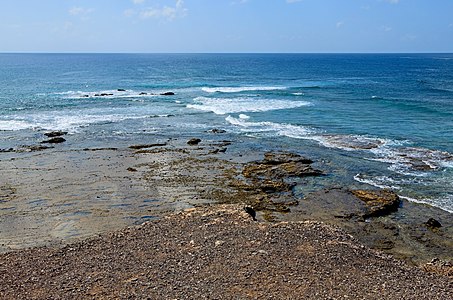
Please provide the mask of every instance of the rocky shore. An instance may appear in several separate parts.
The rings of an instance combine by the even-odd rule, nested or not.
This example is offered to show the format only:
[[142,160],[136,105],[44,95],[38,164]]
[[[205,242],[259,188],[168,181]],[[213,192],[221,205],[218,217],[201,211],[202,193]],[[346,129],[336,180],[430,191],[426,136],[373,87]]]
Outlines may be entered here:
[[[99,148],[67,149],[57,143],[53,146],[31,145],[3,151],[0,163],[3,180],[0,186],[0,246],[1,298],[84,298],[143,298],[146,294],[153,299],[230,298],[320,299],[341,297],[381,299],[446,299],[451,298],[453,271],[453,221],[450,213],[431,207],[405,201],[391,191],[369,188],[327,187],[300,196],[295,192],[298,188],[329,175],[308,157],[283,151],[249,151],[224,137],[224,131],[215,129],[207,132],[210,138],[161,138],[141,144]],[[46,138],[60,138],[65,132],[49,132]],[[115,231],[135,224],[139,226]]]
[[217,205],[210,207],[192,209],[158,220],[86,240],[60,248],[39,248],[0,255],[0,298],[5,299],[246,299],[337,299],[341,298],[366,299],[451,299],[453,295],[453,282],[447,277],[428,273],[363,246],[351,236],[340,230],[316,221],[271,223],[254,221],[239,205]]

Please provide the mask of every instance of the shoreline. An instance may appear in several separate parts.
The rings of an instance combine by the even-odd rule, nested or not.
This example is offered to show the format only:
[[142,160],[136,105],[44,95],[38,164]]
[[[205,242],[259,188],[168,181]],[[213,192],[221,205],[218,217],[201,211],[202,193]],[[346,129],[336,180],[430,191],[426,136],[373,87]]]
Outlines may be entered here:
[[[25,153],[2,153],[0,168],[5,175],[0,196],[1,231],[0,252],[5,252],[38,246],[61,245],[150,220],[158,219],[172,212],[217,203],[245,204],[256,208],[258,219],[274,222],[315,220],[339,227],[356,237],[361,243],[417,265],[422,265],[436,259],[452,263],[453,234],[451,214],[440,209],[421,204],[412,203],[402,199],[398,208],[377,216],[366,217],[366,209],[347,187],[331,187],[309,192],[301,198],[295,191],[295,187],[302,186],[308,181],[322,180],[324,169],[317,170],[318,164],[305,157],[299,157],[292,154],[282,156],[280,152],[269,152],[264,149],[251,151],[236,146],[242,142],[226,140],[222,134],[212,133],[193,146],[186,143],[191,138],[169,139],[159,138],[148,144],[137,144],[124,147],[88,148],[66,150],[57,148]],[[443,225],[439,228],[430,228],[425,224],[432,217]],[[274,168],[280,164],[283,168]]]

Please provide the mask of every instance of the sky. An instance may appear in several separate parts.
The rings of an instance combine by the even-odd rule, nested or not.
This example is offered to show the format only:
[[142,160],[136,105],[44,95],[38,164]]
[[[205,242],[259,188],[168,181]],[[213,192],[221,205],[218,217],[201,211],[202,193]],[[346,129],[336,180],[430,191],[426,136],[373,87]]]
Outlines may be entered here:
[[453,52],[453,0],[3,0],[0,4],[0,52],[44,52],[173,53],[249,52],[294,53],[342,53]]

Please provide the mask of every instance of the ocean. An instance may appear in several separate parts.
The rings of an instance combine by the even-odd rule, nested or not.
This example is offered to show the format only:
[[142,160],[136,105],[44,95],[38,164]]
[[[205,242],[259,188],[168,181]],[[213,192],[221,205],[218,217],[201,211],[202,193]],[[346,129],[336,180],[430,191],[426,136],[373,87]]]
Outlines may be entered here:
[[[297,186],[296,194],[301,197],[312,191],[334,186],[390,188],[406,200],[425,203],[453,213],[453,54],[0,54],[0,151],[35,144],[46,130],[67,130],[71,139],[59,146],[65,149],[85,147],[127,145],[156,137],[203,137],[209,129],[224,129],[229,139],[248,142],[243,146],[266,150],[282,150],[300,153],[313,159],[327,175]],[[175,95],[161,95],[171,91]]]

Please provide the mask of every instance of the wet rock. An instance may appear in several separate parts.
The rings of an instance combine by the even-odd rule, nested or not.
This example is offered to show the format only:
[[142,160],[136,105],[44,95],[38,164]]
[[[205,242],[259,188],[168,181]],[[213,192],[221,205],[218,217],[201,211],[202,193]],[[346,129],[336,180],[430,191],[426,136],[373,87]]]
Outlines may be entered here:
[[58,143],[62,143],[66,141],[63,137],[55,137],[48,140],[40,142],[43,143],[48,143],[53,144]]
[[50,131],[52,132],[48,132],[44,133],[44,135],[51,138],[56,137],[62,136],[67,134],[69,132],[63,131]]
[[187,143],[187,144],[192,146],[197,145],[201,142],[201,139],[197,138],[194,138],[190,139]]
[[129,167],[128,169],[127,167],[127,171],[132,172],[137,172],[137,169],[132,167]]
[[103,97],[108,96],[113,96],[113,93],[102,93],[99,95]]
[[425,224],[428,228],[432,229],[436,229],[442,227],[441,223],[435,219],[434,218],[430,218]]
[[144,92],[140,92],[139,95],[147,95],[149,93]]
[[90,96],[86,94],[85,94],[80,97],[84,98],[89,98]]
[[387,215],[398,210],[400,200],[397,194],[391,191],[387,190],[377,190],[373,191],[369,190],[355,190],[351,192],[353,195],[365,203],[367,208],[367,212],[365,213],[364,217],[373,217]]
[[125,92],[127,90],[123,89],[117,89],[118,92]]
[[171,96],[176,94],[173,92],[163,92],[165,93],[161,93],[160,95],[165,96]]
[[13,148],[10,148],[6,149],[0,149],[0,153],[12,152],[15,150]]
[[164,143],[156,143],[152,144],[148,144],[136,145],[132,145],[128,147],[131,149],[133,149],[137,150],[147,148],[158,147],[162,146],[166,146],[168,144]]

